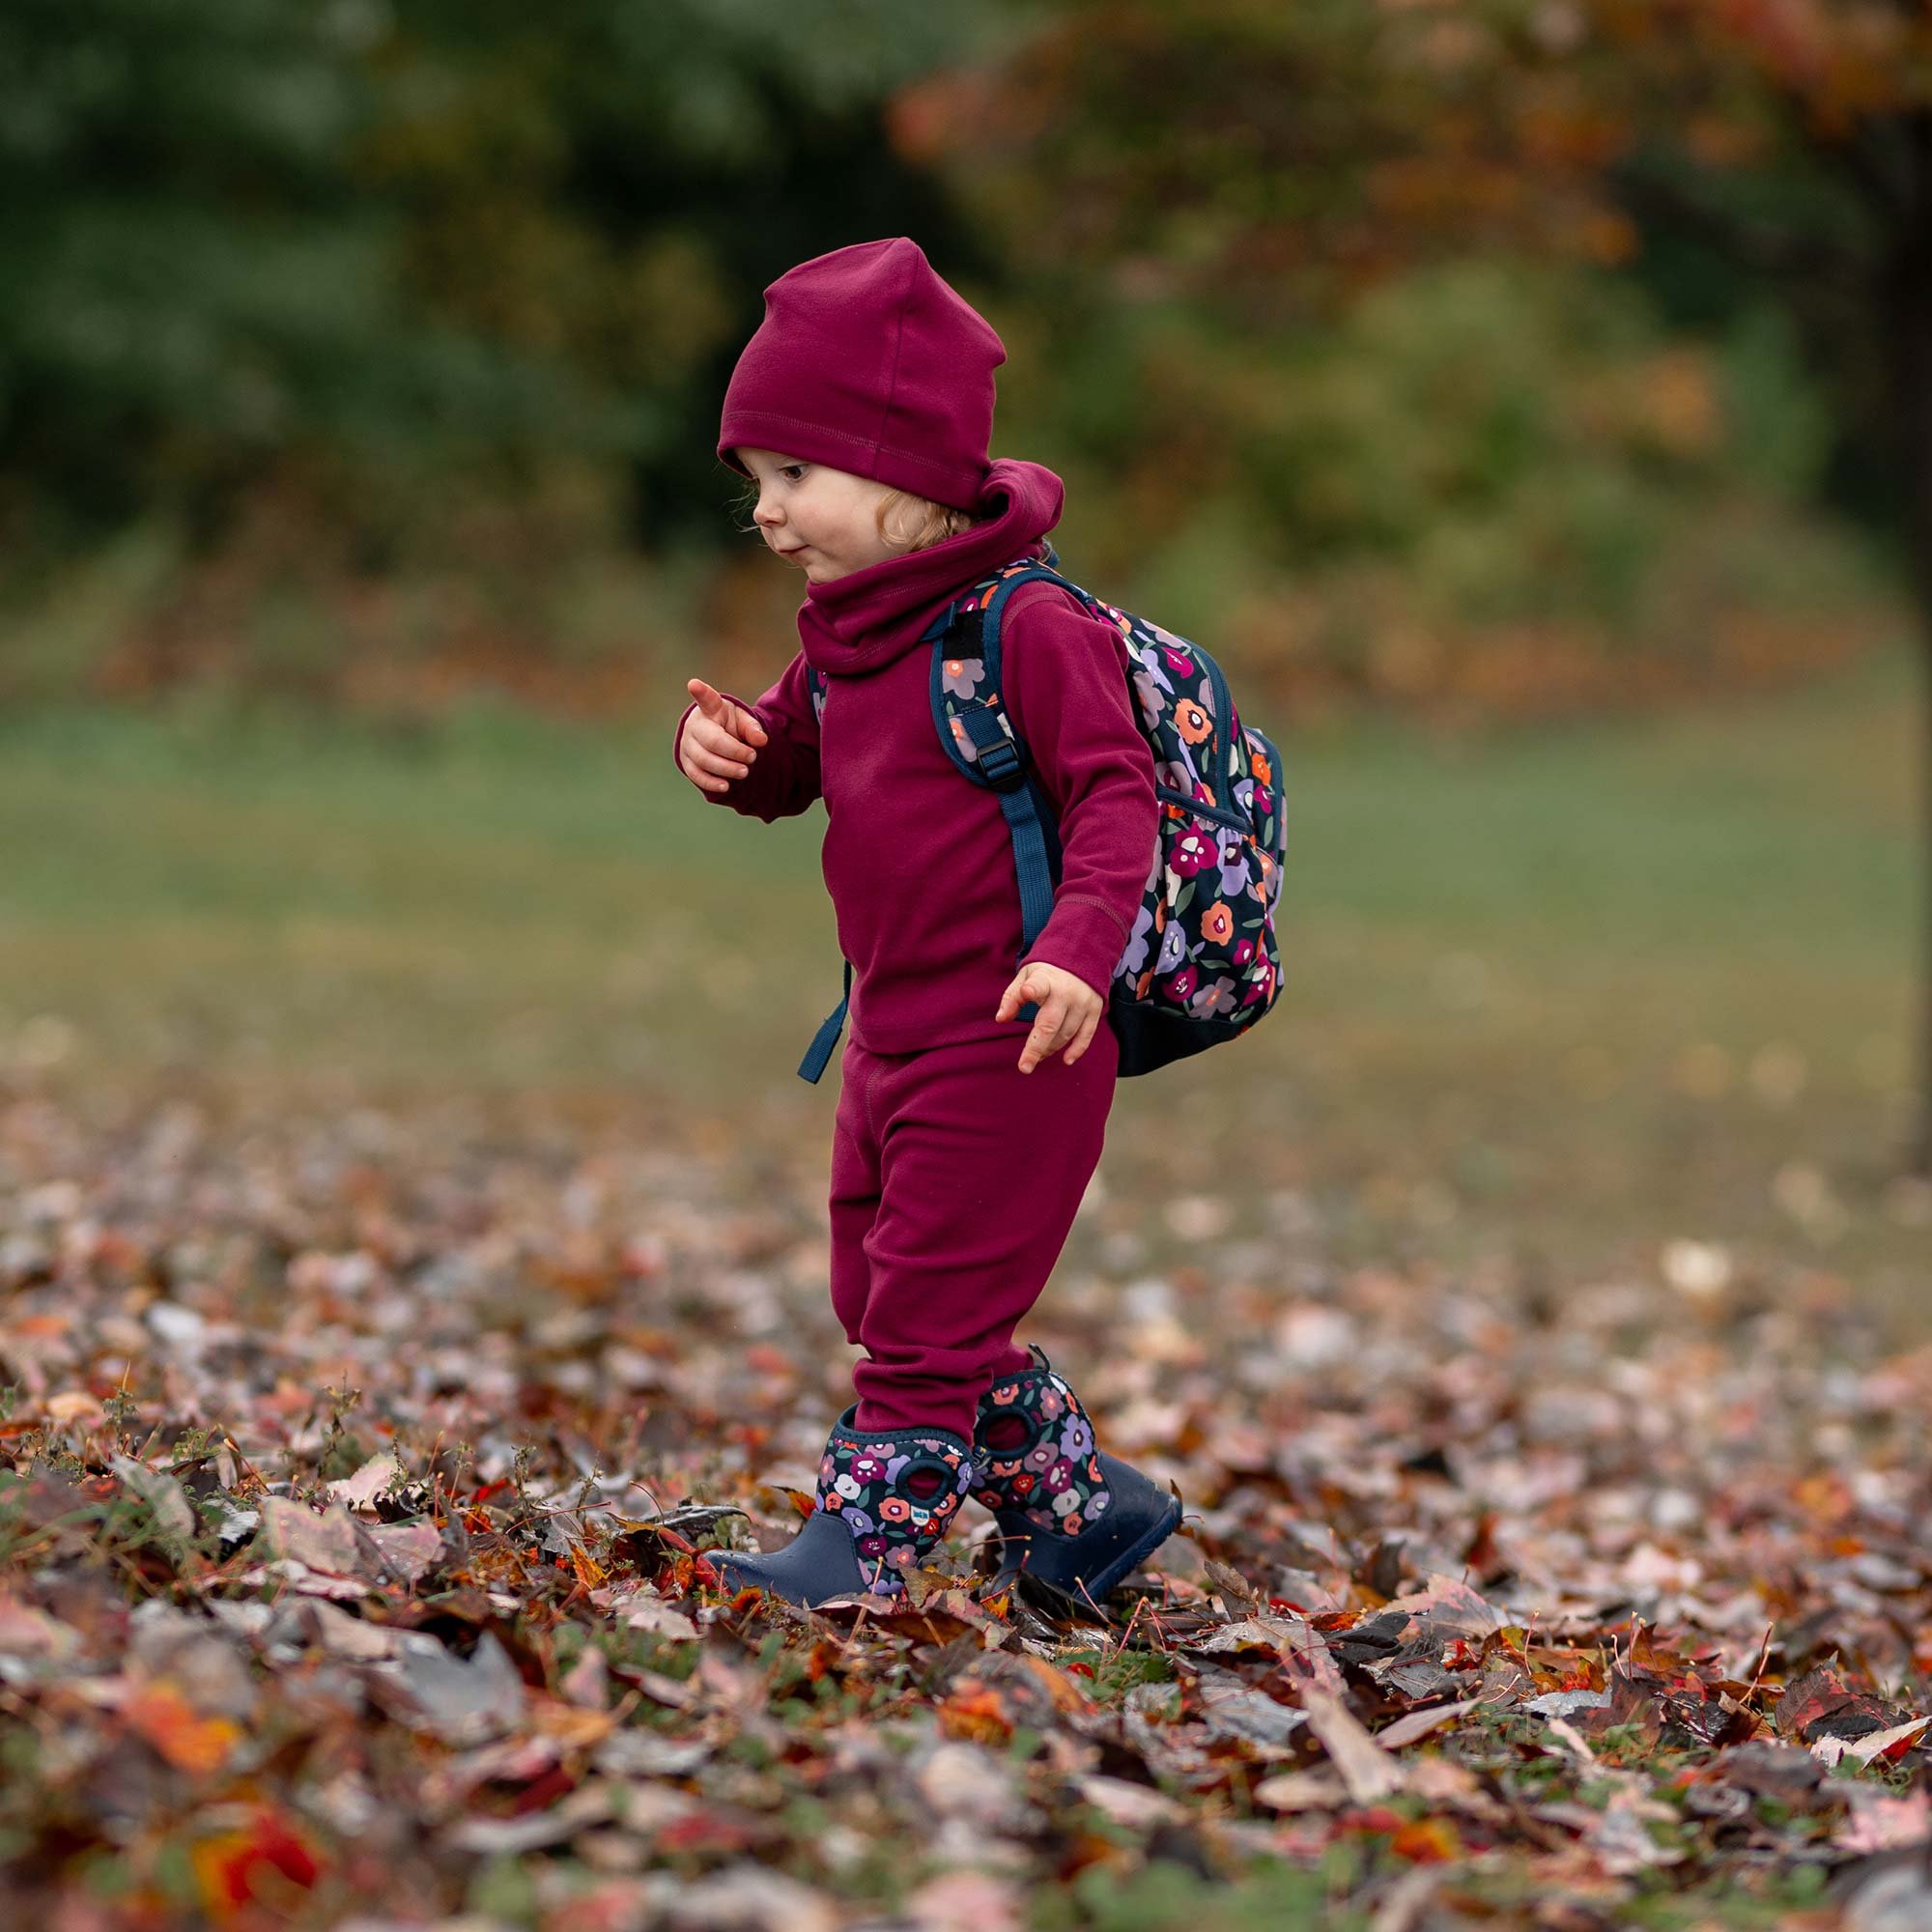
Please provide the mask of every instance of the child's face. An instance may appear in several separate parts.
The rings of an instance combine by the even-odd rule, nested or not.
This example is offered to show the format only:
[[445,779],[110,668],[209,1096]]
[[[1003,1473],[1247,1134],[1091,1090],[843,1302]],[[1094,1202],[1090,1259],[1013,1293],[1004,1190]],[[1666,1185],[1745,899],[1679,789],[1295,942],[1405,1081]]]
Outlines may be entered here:
[[905,546],[890,544],[878,533],[877,507],[892,492],[877,481],[763,448],[739,447],[736,452],[760,486],[753,516],[768,547],[804,570],[810,582],[827,582],[899,554]]

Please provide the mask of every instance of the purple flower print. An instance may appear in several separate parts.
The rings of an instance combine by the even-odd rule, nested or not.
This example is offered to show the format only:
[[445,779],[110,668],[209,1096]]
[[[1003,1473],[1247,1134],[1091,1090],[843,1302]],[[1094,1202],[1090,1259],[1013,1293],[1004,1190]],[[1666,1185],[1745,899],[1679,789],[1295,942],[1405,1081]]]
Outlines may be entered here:
[[883,1554],[887,1547],[885,1538],[877,1533],[859,1538],[858,1552],[863,1556],[875,1558]]
[[1051,1442],[1040,1442],[1028,1452],[1023,1460],[1028,1468],[1037,1472],[1046,1470],[1056,1459],[1057,1451]]
[[986,676],[984,664],[980,658],[942,660],[942,689],[945,694],[963,699],[972,698]]
[[1062,1435],[1060,1444],[1063,1455],[1076,1461],[1093,1454],[1095,1444],[1091,1424],[1084,1414],[1077,1414],[1069,1418]]
[[1178,1002],[1186,1002],[1193,992],[1198,974],[1197,968],[1191,962],[1170,977],[1164,989],[1170,998]]
[[1230,828],[1221,828],[1218,845],[1218,886],[1222,896],[1231,898],[1246,893],[1252,881],[1252,867],[1248,846],[1241,835]]
[[1155,643],[1142,643],[1134,648],[1133,655],[1141,668],[1140,675],[1144,675],[1160,691],[1171,695],[1174,688],[1164,661],[1164,654]]
[[1066,1405],[1064,1393],[1049,1382],[1039,1390],[1035,1406],[1035,1411],[1040,1418],[1050,1421],[1056,1419],[1065,1411]]
[[1063,1459],[1056,1462],[1046,1474],[1045,1487],[1049,1492],[1057,1496],[1070,1488],[1073,1478],[1073,1471],[1070,1463]]
[[851,1474],[860,1484],[868,1484],[886,1479],[887,1467],[885,1458],[881,1455],[868,1451],[854,1457],[851,1467]]
[[1221,975],[1209,985],[1204,985],[1189,997],[1190,1011],[1197,1017],[1206,1018],[1219,1017],[1234,1010],[1237,1003],[1234,989],[1235,980]]
[[904,1469],[911,1459],[908,1455],[900,1454],[888,1459],[882,1479],[889,1483],[895,1483],[900,1473]]
[[1103,1488],[1094,1491],[1089,1495],[1085,1507],[1085,1513],[1090,1521],[1105,1511],[1111,1500],[1111,1492]]
[[1136,976],[1145,966],[1151,939],[1154,914],[1151,907],[1144,902],[1137,913],[1133,932],[1119,963],[1119,972]]
[[1153,968],[1157,976],[1169,973],[1180,965],[1185,956],[1186,947],[1186,932],[1183,923],[1178,920],[1170,920],[1163,931],[1161,948]]
[[856,1538],[872,1534],[877,1526],[871,1517],[856,1506],[849,1506],[841,1512],[842,1520]]

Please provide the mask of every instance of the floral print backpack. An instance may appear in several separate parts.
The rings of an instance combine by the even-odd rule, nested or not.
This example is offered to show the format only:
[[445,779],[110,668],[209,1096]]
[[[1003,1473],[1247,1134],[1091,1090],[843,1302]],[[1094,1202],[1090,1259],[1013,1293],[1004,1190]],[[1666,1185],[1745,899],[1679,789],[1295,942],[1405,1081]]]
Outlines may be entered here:
[[[1060,574],[1050,542],[1041,557],[1026,554],[976,583],[937,616],[921,640],[932,642],[931,706],[942,744],[966,779],[997,792],[1011,832],[1023,919],[1022,960],[1051,913],[1062,857],[1055,815],[1001,702],[1000,625],[1007,600],[1024,582],[1057,582],[1119,633],[1134,715],[1152,751],[1160,819],[1141,910],[1109,983],[1108,1018],[1120,1040],[1119,1076],[1138,1075],[1244,1035],[1272,1008],[1279,990],[1280,960],[1275,926],[1285,845],[1278,749],[1264,733],[1241,722],[1223,672],[1205,648],[1098,599]],[[852,979],[847,961],[844,998],[820,1028],[798,1071],[815,1083],[843,1026]],[[808,670],[815,711],[823,712],[824,678]],[[1031,1022],[1037,1007],[1028,1002],[1018,1016]]]

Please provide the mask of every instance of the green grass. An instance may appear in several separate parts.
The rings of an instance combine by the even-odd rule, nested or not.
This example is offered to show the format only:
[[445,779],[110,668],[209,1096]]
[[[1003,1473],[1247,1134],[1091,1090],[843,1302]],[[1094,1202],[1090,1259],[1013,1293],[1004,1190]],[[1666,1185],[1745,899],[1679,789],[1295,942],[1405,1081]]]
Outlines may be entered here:
[[[1289,818],[1282,1004],[1250,1040],[1120,1087],[1102,1181],[1128,1203],[1196,1191],[1228,1197],[1239,1229],[1293,1241],[1268,1197],[1298,1189],[1323,1211],[1322,1245],[1346,1258],[1421,1252],[1453,1265],[1500,1241],[1571,1273],[1640,1262],[1672,1236],[1723,1240],[1845,1276],[1910,1320],[1923,1286],[1917,1197],[1887,1184],[1907,1114],[1921,895],[1914,747],[1920,732],[1917,667],[1900,641],[1826,683],[1664,715],[1447,742],[1397,724],[1283,742]],[[26,711],[0,722],[0,1065],[65,1088],[231,1083],[294,1095],[497,1094],[730,1120],[752,1106],[792,1116],[803,1137],[828,1132],[838,1072],[810,1088],[792,1070],[841,982],[833,923],[817,867],[819,813],[768,828],[707,803],[670,766],[671,701],[645,726],[584,731],[479,708],[429,737],[270,714]],[[1157,1257],[1165,1229],[1152,1211],[1143,1232]]]

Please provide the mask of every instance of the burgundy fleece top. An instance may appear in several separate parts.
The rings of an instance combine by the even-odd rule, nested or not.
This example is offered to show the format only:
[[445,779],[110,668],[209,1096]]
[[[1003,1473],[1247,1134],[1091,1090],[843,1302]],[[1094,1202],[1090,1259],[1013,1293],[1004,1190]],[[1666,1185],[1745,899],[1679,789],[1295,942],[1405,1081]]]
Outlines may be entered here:
[[[983,501],[1005,497],[1001,512],[932,548],[896,556],[809,589],[797,615],[803,649],[755,702],[724,694],[758,716],[770,736],[745,777],[700,796],[769,823],[824,800],[828,820],[821,859],[842,954],[854,969],[848,1026],[865,1049],[890,1054],[1027,1031],[994,1014],[1019,965],[1023,927],[1010,832],[994,791],[977,786],[953,764],[938,740],[929,698],[930,648],[919,636],[944,606],[982,576],[1032,551],[1060,519],[1063,481],[1040,465],[1002,458],[989,467]],[[1113,968],[1126,947],[1154,860],[1158,817],[1152,753],[1132,716],[1125,640],[1057,585],[1032,582],[1011,593],[1001,627],[1005,704],[1058,817],[1064,863],[1051,915],[1026,958],[1063,966],[1105,996]],[[806,665],[827,675],[823,722],[815,721]],[[674,759],[694,702],[679,717],[671,752]],[[843,974],[833,974],[826,1007],[836,1005]]]

